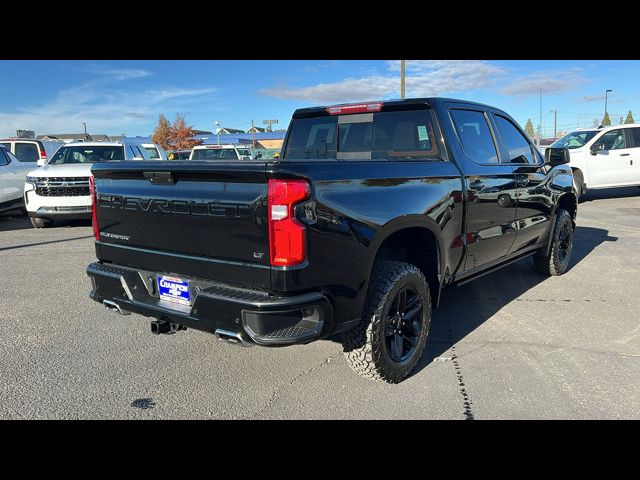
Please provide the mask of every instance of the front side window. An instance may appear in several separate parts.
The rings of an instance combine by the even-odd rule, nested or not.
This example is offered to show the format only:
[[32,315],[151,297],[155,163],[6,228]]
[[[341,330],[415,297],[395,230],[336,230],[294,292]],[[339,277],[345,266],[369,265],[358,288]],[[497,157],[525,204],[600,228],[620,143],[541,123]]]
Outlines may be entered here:
[[451,116],[465,152],[473,161],[482,164],[499,162],[496,147],[484,113],[479,111],[455,109],[451,111]]
[[524,136],[520,132],[509,120],[499,115],[493,115],[499,135],[504,145],[508,152],[509,156],[505,161],[512,163],[534,163],[533,155],[531,146]]
[[39,159],[39,152],[36,144],[30,143],[24,143],[16,142],[15,147],[15,155],[20,162],[37,162]]
[[4,166],[8,164],[9,162],[8,158],[5,154],[5,150],[1,148],[0,149],[0,166]]
[[122,146],[63,146],[53,156],[49,164],[70,164],[91,163],[115,161],[119,161],[124,160],[124,150]]
[[594,145],[604,145],[604,150],[611,150],[622,149],[627,148],[625,138],[624,132],[621,128],[617,130],[613,130],[605,133],[596,141]]

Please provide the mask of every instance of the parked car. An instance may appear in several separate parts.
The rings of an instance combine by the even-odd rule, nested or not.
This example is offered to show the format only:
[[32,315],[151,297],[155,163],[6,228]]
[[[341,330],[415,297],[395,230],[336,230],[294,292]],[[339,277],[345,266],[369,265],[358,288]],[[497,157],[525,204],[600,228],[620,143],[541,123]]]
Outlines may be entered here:
[[24,163],[20,162],[5,146],[0,144],[0,212],[22,208],[24,207],[23,194],[23,187],[27,173],[33,168],[33,164]]
[[[176,163],[161,166],[144,161],[94,164],[93,220],[97,260],[86,268],[92,281],[91,298],[122,314],[135,313],[156,319],[151,322],[152,333],[174,333],[186,327],[214,333],[221,339],[244,345],[278,346],[308,343],[321,338],[341,339],[347,360],[356,372],[368,378],[395,383],[409,375],[421,357],[428,339],[432,308],[438,307],[443,287],[465,283],[526,257],[545,275],[560,275],[569,269],[577,207],[567,149],[548,149],[545,160],[511,116],[501,110],[477,103],[439,98],[425,98],[298,109],[293,116],[279,160]],[[195,152],[220,152],[206,147]]]
[[148,153],[150,158],[153,160],[167,160],[168,158],[166,151],[159,145],[153,144],[142,144],[142,145]]
[[0,140],[0,145],[2,145],[10,152],[17,157],[20,162],[29,163],[35,162],[38,166],[43,166],[65,142],[44,141],[18,138],[9,138],[11,139]]
[[589,189],[594,189],[629,186],[640,186],[640,124],[622,124],[594,129],[582,129],[571,132],[553,143],[552,147],[569,149],[570,155],[570,165],[572,169],[577,193],[579,197]]
[[[245,146],[230,145],[199,145],[192,148],[189,160],[253,160],[254,158],[249,148]],[[261,158],[261,154],[258,154],[257,158]]]
[[89,179],[92,164],[96,162],[115,162],[125,160],[151,160],[148,153],[141,144],[126,140],[122,142],[78,142],[65,144],[56,152],[45,166],[29,172],[23,185],[25,206],[34,228],[42,228],[50,226],[57,219],[91,219],[91,198],[89,192]]
[[188,160],[190,156],[191,152],[191,150],[176,150],[178,151],[173,151],[169,152],[168,157],[169,160]]

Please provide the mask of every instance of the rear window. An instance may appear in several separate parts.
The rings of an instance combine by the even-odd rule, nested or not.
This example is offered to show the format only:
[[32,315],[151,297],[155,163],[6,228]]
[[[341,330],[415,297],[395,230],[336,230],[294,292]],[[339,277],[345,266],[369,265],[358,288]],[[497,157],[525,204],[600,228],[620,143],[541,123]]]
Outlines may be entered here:
[[154,159],[160,159],[160,156],[156,147],[144,147],[147,152],[148,152],[150,159],[156,160]]
[[54,154],[49,164],[71,164],[90,163],[114,161],[119,161],[124,160],[124,150],[122,146],[73,146],[69,147],[63,146]]
[[15,142],[15,155],[20,162],[36,162],[40,159],[38,147],[35,143],[27,143]]
[[290,160],[304,159],[373,160],[397,159],[402,160],[441,159],[441,153],[435,140],[432,112],[426,110],[415,110],[411,111],[397,111],[298,119],[293,121],[284,157]]
[[239,159],[235,149],[229,148],[206,148],[204,149],[194,149],[192,160],[234,160]]

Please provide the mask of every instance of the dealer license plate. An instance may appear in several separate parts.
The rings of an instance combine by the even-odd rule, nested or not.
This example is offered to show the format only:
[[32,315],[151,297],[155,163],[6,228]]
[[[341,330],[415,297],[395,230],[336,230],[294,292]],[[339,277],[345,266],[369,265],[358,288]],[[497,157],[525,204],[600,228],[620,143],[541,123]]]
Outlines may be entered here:
[[191,298],[190,294],[189,281],[183,280],[179,278],[168,276],[158,276],[157,278],[158,290],[160,299],[184,305],[191,305]]

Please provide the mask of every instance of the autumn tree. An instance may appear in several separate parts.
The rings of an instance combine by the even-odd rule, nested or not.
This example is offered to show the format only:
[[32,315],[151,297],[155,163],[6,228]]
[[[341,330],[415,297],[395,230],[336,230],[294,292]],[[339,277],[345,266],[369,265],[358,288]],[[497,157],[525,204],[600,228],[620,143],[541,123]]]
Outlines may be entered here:
[[605,114],[601,123],[603,124],[601,125],[607,126],[611,125],[611,121],[608,112],[605,112]]
[[532,122],[530,118],[529,118],[526,124],[525,129],[526,134],[532,139],[534,138],[535,134],[534,128]]
[[159,116],[158,125],[155,129],[151,137],[153,142],[154,143],[161,146],[165,150],[169,149],[171,141],[171,131],[172,129],[171,124],[164,115],[160,114]]
[[193,139],[195,133],[193,127],[186,125],[184,115],[178,113],[175,120],[172,125],[170,131],[170,137],[172,148],[175,150],[188,150],[192,148],[196,145],[202,144],[202,140]]
[[627,115],[626,119],[624,123],[627,124],[631,124],[635,123],[634,118],[633,118],[631,110],[630,110]]

